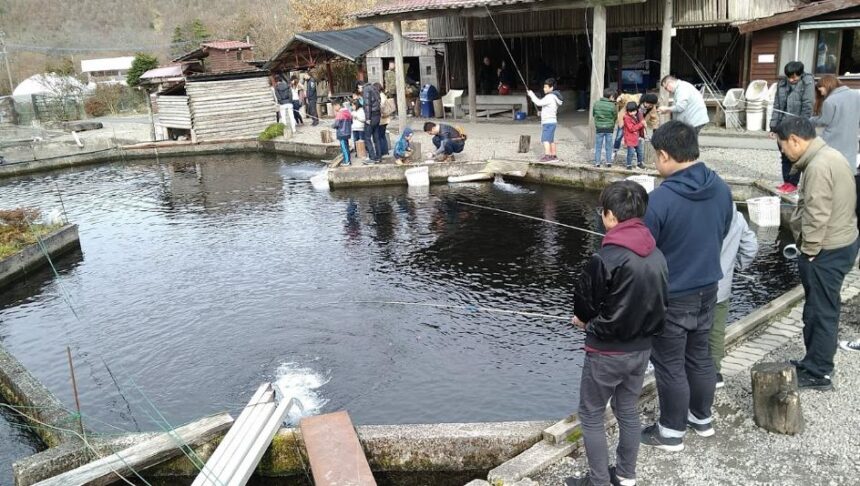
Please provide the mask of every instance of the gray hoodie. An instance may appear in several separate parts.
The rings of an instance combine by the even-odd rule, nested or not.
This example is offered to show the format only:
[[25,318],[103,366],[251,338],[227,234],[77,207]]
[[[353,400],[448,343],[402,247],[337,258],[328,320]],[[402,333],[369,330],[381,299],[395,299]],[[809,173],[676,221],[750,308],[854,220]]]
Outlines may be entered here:
[[734,271],[736,267],[741,270],[747,268],[755,257],[758,251],[758,243],[755,233],[751,231],[744,217],[736,209],[727,235],[723,240],[720,258],[721,268],[724,276],[718,283],[717,303],[730,299]]
[[558,108],[563,104],[563,98],[559,90],[554,90],[542,98],[538,98],[533,93],[529,93],[529,95],[534,104],[541,107],[541,124],[553,124],[557,123],[557,114]]
[[815,125],[825,128],[821,136],[828,145],[841,153],[847,160],[851,169],[855,171],[858,149],[858,136],[860,136],[860,93],[845,86],[841,86],[831,92],[822,104],[820,115],[810,118]]

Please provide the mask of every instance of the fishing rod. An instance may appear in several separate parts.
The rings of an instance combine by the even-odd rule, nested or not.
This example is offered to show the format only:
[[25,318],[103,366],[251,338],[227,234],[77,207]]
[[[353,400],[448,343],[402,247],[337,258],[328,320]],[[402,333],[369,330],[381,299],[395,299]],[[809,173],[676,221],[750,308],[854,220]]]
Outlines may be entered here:
[[507,52],[518,75],[524,87],[528,90],[529,88],[511,52],[494,19],[488,6],[485,4],[485,8],[490,19]]
[[542,218],[495,208],[462,201],[458,201],[459,204],[503,213],[518,216],[543,222],[560,226],[567,228],[576,230],[598,236],[605,236],[604,234],[583,228],[562,223]]

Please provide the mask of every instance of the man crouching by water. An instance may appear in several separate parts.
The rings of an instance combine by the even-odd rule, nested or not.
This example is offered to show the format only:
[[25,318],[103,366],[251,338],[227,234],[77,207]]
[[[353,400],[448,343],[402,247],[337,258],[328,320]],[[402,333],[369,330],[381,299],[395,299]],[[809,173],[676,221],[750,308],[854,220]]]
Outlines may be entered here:
[[[640,443],[640,427],[638,404],[654,335],[662,330],[668,299],[668,271],[666,262],[653,237],[643,221],[648,203],[648,195],[643,187],[631,181],[617,181],[601,192],[602,218],[607,231],[600,250],[591,259],[579,279],[575,292],[573,324],[586,332],[585,349],[586,353],[580,386],[580,402],[578,410],[590,472],[583,478],[567,478],[565,485],[600,486],[612,484],[635,485],[637,457]],[[605,408],[609,399],[620,429],[615,467],[609,468],[604,417]]]

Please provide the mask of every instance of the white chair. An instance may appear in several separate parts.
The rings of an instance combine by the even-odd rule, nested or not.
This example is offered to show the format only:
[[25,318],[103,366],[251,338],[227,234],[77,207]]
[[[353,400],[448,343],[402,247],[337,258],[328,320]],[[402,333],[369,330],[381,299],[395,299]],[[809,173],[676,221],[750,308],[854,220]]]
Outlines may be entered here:
[[462,96],[465,90],[449,90],[442,98],[442,112],[443,118],[446,118],[446,111],[449,107],[452,111],[452,116],[455,120],[458,116],[458,107]]

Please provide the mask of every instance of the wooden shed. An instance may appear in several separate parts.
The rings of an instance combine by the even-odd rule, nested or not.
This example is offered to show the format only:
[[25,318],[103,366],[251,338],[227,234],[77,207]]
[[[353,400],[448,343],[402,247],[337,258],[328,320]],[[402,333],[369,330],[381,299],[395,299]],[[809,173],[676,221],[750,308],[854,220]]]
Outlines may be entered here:
[[[420,42],[412,39],[411,33],[404,33],[403,46],[402,44],[404,63],[408,66],[406,72],[408,76],[423,85],[430,84],[441,90],[440,82],[444,79],[439,75],[442,70],[444,46],[432,46],[425,42]],[[368,81],[372,83],[377,82],[384,85],[384,73],[388,68],[389,64],[394,62],[395,54],[393,40],[389,40],[365,54],[365,59]]]
[[739,25],[739,31],[747,36],[750,47],[748,53],[748,74],[744,81],[761,80],[773,82],[783,75],[783,68],[787,62],[797,60],[803,62],[806,71],[817,77],[830,74],[838,77],[842,83],[856,89],[860,89],[860,3],[856,0],[826,0],[809,4],[791,11]]

